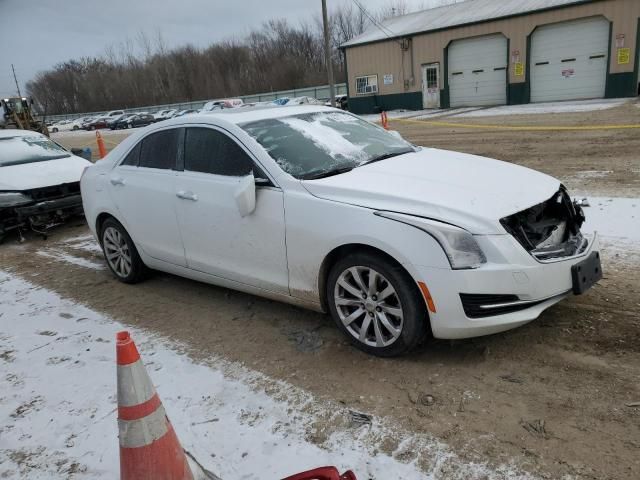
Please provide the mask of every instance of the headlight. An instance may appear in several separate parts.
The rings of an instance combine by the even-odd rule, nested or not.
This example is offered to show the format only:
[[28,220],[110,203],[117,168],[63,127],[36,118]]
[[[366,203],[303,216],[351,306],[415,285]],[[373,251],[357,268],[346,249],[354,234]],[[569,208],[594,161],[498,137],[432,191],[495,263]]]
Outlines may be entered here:
[[32,203],[33,200],[29,197],[23,194],[15,192],[0,192],[0,208],[6,208],[15,207],[27,204]]
[[378,211],[374,213],[379,216],[411,225],[424,231],[433,237],[440,245],[443,249],[453,269],[468,269],[477,268],[486,262],[486,257],[475,240],[472,234],[465,230],[455,226],[440,222],[419,217],[391,212]]

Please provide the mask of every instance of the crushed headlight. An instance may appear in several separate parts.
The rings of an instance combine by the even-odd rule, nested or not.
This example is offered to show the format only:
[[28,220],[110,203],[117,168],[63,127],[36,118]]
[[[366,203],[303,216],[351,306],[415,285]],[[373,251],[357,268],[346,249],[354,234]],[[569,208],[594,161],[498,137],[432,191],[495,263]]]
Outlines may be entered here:
[[476,241],[471,233],[461,228],[441,222],[414,216],[383,211],[376,211],[376,215],[413,226],[424,231],[433,237],[440,245],[443,249],[453,269],[471,269],[479,267],[486,262],[486,258]]
[[0,192],[0,208],[8,208],[15,207],[28,204],[34,202],[31,198],[23,194],[16,192]]

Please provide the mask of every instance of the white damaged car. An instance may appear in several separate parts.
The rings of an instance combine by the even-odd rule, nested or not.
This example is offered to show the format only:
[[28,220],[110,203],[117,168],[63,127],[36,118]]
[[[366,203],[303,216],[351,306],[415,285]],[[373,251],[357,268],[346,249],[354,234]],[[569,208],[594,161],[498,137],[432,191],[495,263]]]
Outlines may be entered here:
[[602,277],[597,235],[582,235],[583,214],[557,179],[520,166],[476,156],[416,146],[352,114],[325,107],[303,106],[287,108],[235,109],[174,119],[137,131],[86,172],[80,184],[88,223],[103,249],[108,266],[120,281],[131,283],[141,280],[150,268],[331,313],[337,325],[358,348],[380,356],[400,355],[419,345],[429,333],[438,338],[453,339],[490,334],[523,325],[569,295],[582,293]]
[[29,130],[0,130],[0,242],[10,231],[18,231],[20,237],[22,230],[32,230],[43,235],[51,228],[61,223],[69,217],[83,214],[79,183],[82,173],[91,163],[84,159],[74,155],[44,135]]

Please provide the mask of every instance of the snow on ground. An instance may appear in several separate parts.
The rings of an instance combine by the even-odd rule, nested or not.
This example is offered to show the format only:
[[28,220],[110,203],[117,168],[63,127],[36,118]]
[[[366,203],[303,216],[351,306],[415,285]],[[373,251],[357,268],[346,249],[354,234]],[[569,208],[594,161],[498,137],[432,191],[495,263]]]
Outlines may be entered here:
[[570,101],[557,102],[535,103],[516,105],[500,106],[483,109],[479,109],[454,115],[457,118],[466,118],[505,115],[547,114],[552,113],[563,113],[584,112],[602,110],[613,108],[622,105],[628,101],[628,99],[598,99],[596,100]]
[[96,270],[103,270],[106,268],[104,263],[99,263],[83,258],[75,256],[61,250],[49,247],[45,250],[40,250],[36,252],[40,256],[54,260],[66,262],[79,266]]
[[[602,249],[609,254],[624,262],[635,266],[640,265],[640,198],[616,198],[589,196],[584,196],[589,200],[590,207],[584,208],[586,221],[581,230],[586,234],[596,231],[600,237]],[[583,197],[574,195],[574,199]]]
[[[449,118],[467,118],[506,115],[516,115],[539,114],[585,112],[609,109],[622,105],[630,99],[599,99],[595,100],[569,101],[498,106],[485,108],[479,107],[466,107],[446,109],[400,110],[387,111],[388,119],[398,119],[409,118],[421,120],[426,120],[445,116]],[[380,114],[372,114],[370,115],[360,115],[367,120],[380,122]]]
[[[389,421],[373,417],[371,425],[359,425],[350,420],[349,412],[341,405],[318,401],[307,393],[282,381],[275,381],[239,365],[212,357],[207,365],[195,363],[182,353],[185,347],[146,331],[129,328],[184,448],[195,456],[204,467],[226,479],[273,479],[321,465],[336,465],[342,469],[353,468],[360,479],[430,479],[446,472],[447,478],[528,478],[507,467],[493,470],[482,464],[465,464],[443,444],[426,435],[410,436],[396,429]],[[91,310],[0,270],[0,469],[0,478],[67,479],[117,478],[119,469],[116,415],[116,372],[114,336],[124,326]],[[328,437],[320,447],[306,439],[319,433]],[[401,445],[390,455],[384,452],[384,442]]]

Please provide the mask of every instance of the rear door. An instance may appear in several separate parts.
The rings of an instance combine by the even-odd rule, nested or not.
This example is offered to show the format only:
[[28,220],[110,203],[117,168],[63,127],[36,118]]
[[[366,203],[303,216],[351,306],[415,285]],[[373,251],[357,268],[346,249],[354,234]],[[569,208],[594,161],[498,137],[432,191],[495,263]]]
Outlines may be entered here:
[[175,211],[175,189],[178,140],[182,134],[182,130],[174,128],[153,133],[142,139],[129,153],[122,162],[111,171],[109,178],[110,192],[128,231],[135,244],[151,257],[180,266],[187,266]]
[[241,216],[234,196],[242,179],[252,171],[256,177],[266,177],[247,150],[233,137],[225,131],[206,127],[190,127],[185,130],[184,147],[184,171],[178,172],[175,190],[176,205],[189,268],[278,293],[288,293],[288,274],[285,243],[285,224],[283,194],[280,189],[272,185],[256,187],[256,208],[250,215]]

